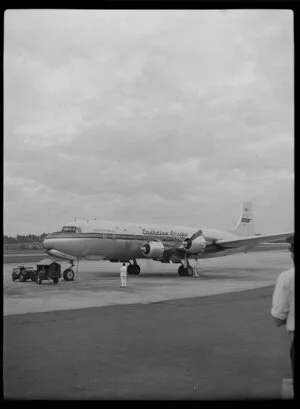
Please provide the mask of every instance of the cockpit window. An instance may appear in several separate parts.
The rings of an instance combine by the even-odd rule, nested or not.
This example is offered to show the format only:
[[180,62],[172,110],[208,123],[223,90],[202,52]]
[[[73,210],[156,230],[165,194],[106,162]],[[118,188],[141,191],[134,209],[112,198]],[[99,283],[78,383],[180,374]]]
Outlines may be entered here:
[[75,234],[76,230],[76,227],[72,226],[64,226],[62,229],[62,231],[67,232],[74,232]]

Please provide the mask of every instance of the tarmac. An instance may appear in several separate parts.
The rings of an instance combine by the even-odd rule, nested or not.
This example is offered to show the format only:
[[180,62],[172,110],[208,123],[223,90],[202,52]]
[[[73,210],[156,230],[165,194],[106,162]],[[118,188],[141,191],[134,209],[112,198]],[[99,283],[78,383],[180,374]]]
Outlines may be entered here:
[[231,256],[203,261],[203,270],[199,279],[177,276],[177,266],[145,262],[140,262],[143,271],[140,276],[129,276],[127,289],[119,288],[119,264],[97,263],[79,263],[79,276],[74,282],[44,283],[40,286],[32,282],[20,283],[11,281],[12,264],[4,264],[4,398],[9,399],[68,399],[143,400],[164,399],[168,400],[281,399],[282,379],[291,377],[289,357],[289,337],[285,329],[275,327],[270,315],[271,297],[275,281],[280,271],[291,267],[292,263],[289,254],[276,252]]

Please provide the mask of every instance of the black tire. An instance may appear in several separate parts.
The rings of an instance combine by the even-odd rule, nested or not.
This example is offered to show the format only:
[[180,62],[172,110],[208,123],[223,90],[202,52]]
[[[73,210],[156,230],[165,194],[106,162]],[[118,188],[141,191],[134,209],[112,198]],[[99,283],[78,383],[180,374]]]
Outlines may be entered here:
[[16,279],[13,275],[12,280],[14,283]]
[[57,278],[53,278],[54,285],[55,284],[59,283],[58,282],[58,278],[56,277]]
[[181,265],[180,267],[179,265],[178,271],[178,275],[181,276],[185,276],[185,269],[183,265]]
[[190,277],[193,276],[194,272],[193,268],[191,266],[188,266],[187,270],[186,268],[186,275]]
[[131,275],[135,273],[135,269],[134,271],[135,266],[131,264],[127,267],[127,271],[128,275]]
[[73,281],[75,276],[74,271],[71,269],[70,268],[66,269],[63,273],[63,277],[65,281]]
[[133,266],[134,268],[134,273],[135,275],[139,275],[141,270],[139,265],[135,265]]

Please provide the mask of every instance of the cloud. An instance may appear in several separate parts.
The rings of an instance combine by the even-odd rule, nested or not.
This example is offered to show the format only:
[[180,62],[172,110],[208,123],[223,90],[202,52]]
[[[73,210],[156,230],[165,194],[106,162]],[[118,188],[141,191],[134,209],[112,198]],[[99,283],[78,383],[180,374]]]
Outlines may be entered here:
[[111,219],[193,225],[229,229],[235,224],[242,200],[253,199],[257,211],[257,230],[271,231],[282,230],[293,218],[294,167],[293,44],[293,14],[286,10],[229,10],[225,13],[220,11],[160,10],[143,11],[139,10],[10,10],[5,14],[4,59],[4,171],[7,178],[4,189],[5,231],[10,234],[55,230],[74,216],[90,217],[95,216]]

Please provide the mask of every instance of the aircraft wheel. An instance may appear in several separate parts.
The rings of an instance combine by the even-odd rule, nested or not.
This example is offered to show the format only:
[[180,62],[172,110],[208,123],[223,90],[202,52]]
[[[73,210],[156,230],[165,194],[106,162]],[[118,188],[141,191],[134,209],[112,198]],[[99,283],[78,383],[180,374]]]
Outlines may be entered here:
[[135,266],[131,264],[129,266],[128,264],[127,271],[128,275],[136,274],[135,273]]
[[134,274],[136,275],[140,274],[141,268],[140,270],[140,266],[136,264],[134,267]]
[[66,269],[63,273],[63,277],[65,281],[73,281],[75,276],[75,275],[74,271],[70,268]]
[[178,275],[181,276],[185,276],[185,269],[183,265],[180,265],[178,269]]
[[191,275],[192,277],[194,272],[192,267],[190,266],[188,266],[186,270],[186,275],[191,277]]

